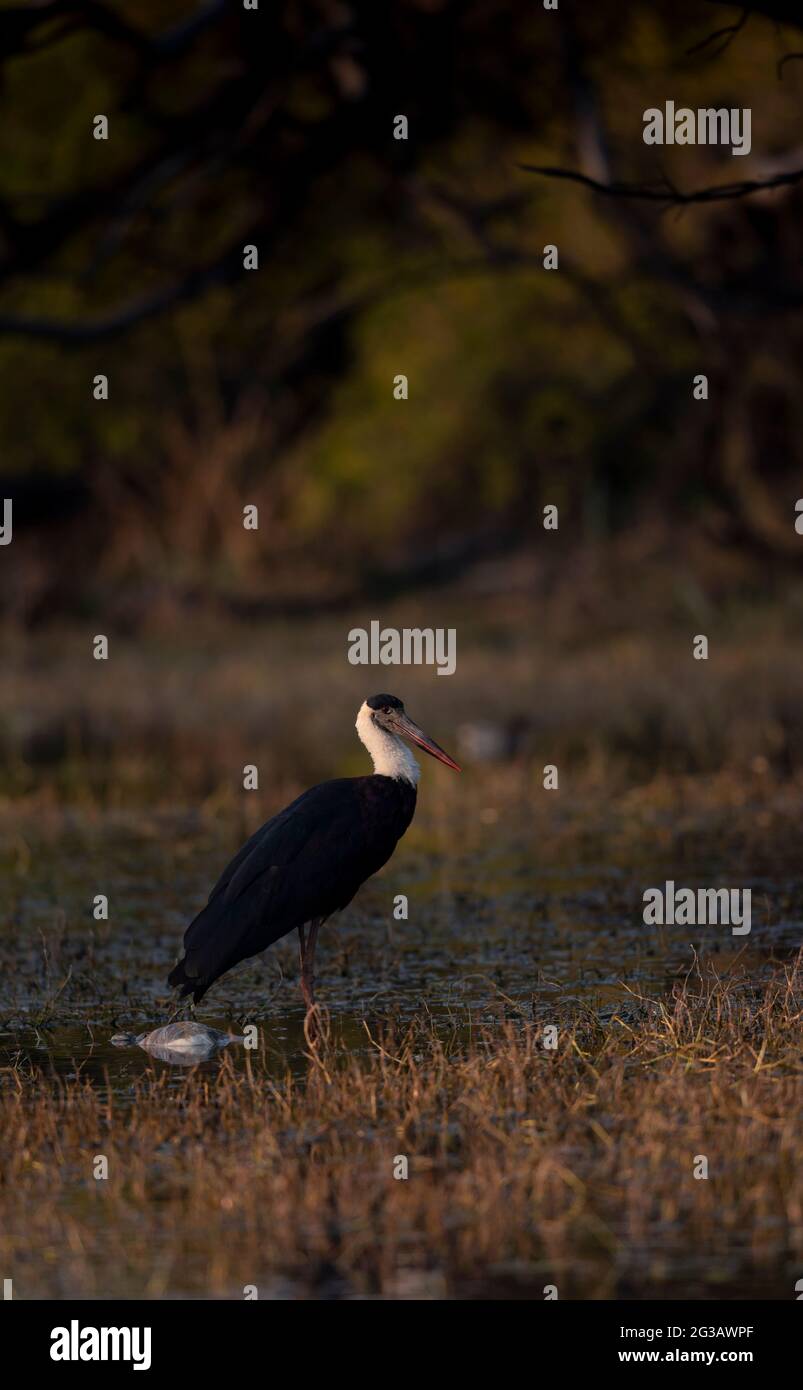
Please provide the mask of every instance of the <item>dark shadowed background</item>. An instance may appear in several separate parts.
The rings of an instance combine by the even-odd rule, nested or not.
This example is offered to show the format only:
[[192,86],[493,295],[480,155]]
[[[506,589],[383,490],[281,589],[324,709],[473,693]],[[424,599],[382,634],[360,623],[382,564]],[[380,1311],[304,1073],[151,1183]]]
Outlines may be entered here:
[[[310,730],[378,681],[345,665],[346,632],[355,620],[458,626],[458,677],[405,671],[404,683],[456,720],[502,722],[500,753],[522,751],[532,725],[549,730],[553,754],[588,759],[592,742],[642,762],[707,769],[750,754],[790,771],[801,677],[796,641],[803,602],[794,509],[801,485],[801,31],[794,5],[693,3],[503,4],[499,0],[283,3],[248,12],[230,3],[47,4],[0,9],[0,434],[3,495],[14,499],[14,546],[1,552],[5,779],[30,788],[26,770],[108,750],[122,736],[144,756],[172,729],[171,766],[186,748],[213,773],[228,733],[264,738],[263,714],[330,679],[345,701],[309,711]],[[743,159],[720,147],[645,146],[642,112],[665,102],[752,108],[752,153]],[[112,636],[115,661],[101,680],[85,659],[95,632]],[[687,659],[696,632],[709,634],[715,657],[703,673]],[[559,506],[560,530],[543,530],[543,506]],[[96,374],[109,376],[109,401],[92,399]],[[693,400],[692,378],[708,376],[709,401]],[[394,115],[408,116],[409,140],[392,139]],[[242,528],[246,504],[259,506],[259,531]],[[95,115],[109,116],[109,140],[91,137]],[[258,247],[259,270],[243,270],[243,246]],[[559,247],[559,270],[543,269],[543,247]],[[393,399],[396,374],[409,377],[409,401]]]
[[[305,609],[436,580],[457,581],[495,558],[507,567],[498,583],[536,597],[589,581],[590,555],[663,576],[688,597],[787,592],[800,551],[793,525],[800,473],[801,197],[798,181],[748,197],[684,204],[681,197],[718,185],[800,172],[801,33],[788,3],[750,5],[737,33],[742,9],[707,3],[561,5],[559,14],[497,0],[283,3],[250,14],[231,4],[48,4],[0,10],[3,59],[0,212],[0,420],[4,493],[16,499],[14,564],[3,578],[3,612],[24,623],[98,611],[130,626],[179,619],[189,605],[240,613]],[[746,159],[721,148],[644,146],[643,109],[664,102],[752,107],[752,151]],[[577,184],[521,170],[522,163],[572,171],[607,184],[643,183],[666,200],[598,196]],[[542,534],[541,507],[560,505],[560,537]],[[394,401],[391,382],[399,371],[410,377],[410,402]],[[692,400],[691,376],[709,375],[709,404]],[[243,504],[260,506],[259,534],[241,528]],[[92,401],[95,373],[110,376],[110,401]],[[543,270],[542,247],[559,246],[560,270]],[[109,116],[109,141],[91,138],[95,114]],[[243,271],[243,245],[258,246],[259,271]],[[394,114],[408,116],[409,140],[392,139]]]

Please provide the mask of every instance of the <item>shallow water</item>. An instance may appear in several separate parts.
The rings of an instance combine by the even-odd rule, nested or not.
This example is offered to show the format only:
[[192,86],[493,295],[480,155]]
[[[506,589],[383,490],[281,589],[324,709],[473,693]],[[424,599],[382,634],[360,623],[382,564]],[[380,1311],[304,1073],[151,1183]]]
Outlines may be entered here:
[[[634,993],[661,994],[699,960],[721,973],[735,967],[755,975],[769,960],[797,950],[803,913],[803,879],[780,851],[773,856],[773,873],[747,879],[732,854],[684,848],[679,864],[678,849],[653,859],[641,844],[630,866],[597,859],[579,863],[570,853],[548,870],[523,842],[519,827],[494,827],[482,852],[429,854],[419,840],[398,853],[384,873],[367,884],[350,908],[323,928],[317,952],[318,998],[327,1011],[339,1046],[360,1053],[371,1048],[365,1020],[405,1022],[424,1010],[445,1037],[511,1017],[548,1019],[580,1005],[595,1010],[602,1020],[634,1006]],[[231,848],[193,820],[176,816],[158,826],[137,818],[70,825],[56,840],[26,840],[26,870],[5,881],[0,935],[0,1085],[19,1067],[36,1066],[45,1076],[82,1077],[124,1099],[142,1073],[169,1066],[136,1048],[121,1051],[109,1042],[116,1031],[138,1033],[168,1022],[174,1003],[164,983],[187,921],[202,903]],[[217,982],[198,1009],[198,1020],[233,1033],[255,1022],[267,1064],[277,1075],[306,1068],[295,937],[287,939]],[[671,878],[687,886],[751,886],[753,893],[753,930],[748,937],[734,937],[727,926],[646,928],[642,920],[642,890]],[[110,921],[94,922],[90,907],[96,891],[109,896]],[[394,921],[391,903],[399,891],[409,895],[409,921]],[[244,1048],[228,1049],[237,1067],[248,1064]],[[222,1064],[219,1055],[197,1064],[211,1070]]]

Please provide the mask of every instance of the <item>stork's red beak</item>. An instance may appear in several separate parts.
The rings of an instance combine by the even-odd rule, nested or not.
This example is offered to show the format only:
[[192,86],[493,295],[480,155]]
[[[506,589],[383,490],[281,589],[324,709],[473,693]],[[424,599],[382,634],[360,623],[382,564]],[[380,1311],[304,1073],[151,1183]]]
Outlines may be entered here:
[[397,732],[447,766],[459,772],[463,769],[433,740],[426,735],[423,730],[412,721],[405,713],[402,712],[395,716],[394,721]]

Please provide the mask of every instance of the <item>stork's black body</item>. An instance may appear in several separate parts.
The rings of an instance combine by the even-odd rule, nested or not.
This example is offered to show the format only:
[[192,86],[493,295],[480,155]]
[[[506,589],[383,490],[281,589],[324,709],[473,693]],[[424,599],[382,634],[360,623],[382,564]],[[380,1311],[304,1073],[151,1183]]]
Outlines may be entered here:
[[409,719],[397,697],[378,694],[364,703],[358,715],[356,730],[374,760],[374,775],[328,781],[311,788],[260,828],[239,851],[218,880],[205,907],[187,928],[184,938],[184,955],[168,976],[168,983],[198,1002],[216,980],[238,962],[255,955],[294,930],[300,931],[302,988],[309,1009],[314,1006],[313,963],[318,927],[329,915],[347,907],[363,882],[386,863],[411,821],[416,807],[418,766],[402,740],[408,740],[459,772],[457,764]]
[[258,953],[296,929],[347,907],[363,882],[386,863],[414,816],[417,788],[406,781],[377,774],[353,778],[331,780],[311,788],[266,823],[244,845],[224,871],[211,893],[208,904],[187,928],[184,939],[185,955],[170,974],[169,983],[199,1001],[215,980],[240,961]]

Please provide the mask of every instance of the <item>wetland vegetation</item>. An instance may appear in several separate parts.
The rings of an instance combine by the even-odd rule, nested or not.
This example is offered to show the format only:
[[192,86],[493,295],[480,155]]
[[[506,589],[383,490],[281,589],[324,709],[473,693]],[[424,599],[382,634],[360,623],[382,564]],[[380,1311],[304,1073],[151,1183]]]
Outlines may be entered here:
[[[187,1071],[110,1041],[166,1022],[171,1006],[164,982],[184,929],[225,860],[252,828],[313,779],[363,770],[364,756],[350,728],[366,675],[342,661],[349,616],[313,625],[301,646],[282,624],[194,632],[167,647],[157,632],[97,665],[81,633],[17,636],[16,688],[25,717],[6,722],[0,958],[0,1264],[14,1270],[15,1296],[238,1297],[253,1283],[264,1297],[538,1297],[553,1283],[562,1297],[788,1297],[803,1250],[799,951],[803,898],[792,704],[802,675],[791,636],[778,614],[759,663],[746,637],[758,619],[746,613],[702,681],[670,622],[662,641],[605,634],[563,649],[558,673],[550,674],[549,647],[558,635],[544,606],[534,688],[530,630],[472,599],[473,624],[453,598],[463,643],[448,699],[432,671],[403,672],[406,703],[445,742],[472,745],[472,714],[521,730],[509,754],[470,763],[460,780],[425,767],[415,821],[390,863],[322,933],[318,995],[325,1009],[326,1035],[311,1051],[298,998],[296,941],[288,939],[218,982],[198,1012],[203,1021],[234,1033],[258,1025],[257,1051],[236,1047]],[[738,884],[753,889],[753,931],[743,939],[722,928],[644,927],[642,890],[669,877],[688,884]],[[333,688],[323,707],[314,699],[313,671],[331,667]],[[244,763],[260,766],[260,790],[242,791]],[[559,791],[543,790],[543,764],[559,764]],[[109,921],[93,919],[94,894],[108,895]],[[409,920],[393,919],[395,894],[408,895]],[[696,1155],[708,1155],[709,1180],[692,1177]],[[96,1155],[109,1158],[109,1179],[94,1178]],[[409,1158],[408,1180],[393,1177],[396,1156]],[[299,739],[298,709],[308,712],[309,739]],[[547,1027],[558,1027],[557,1049],[543,1046]]]

